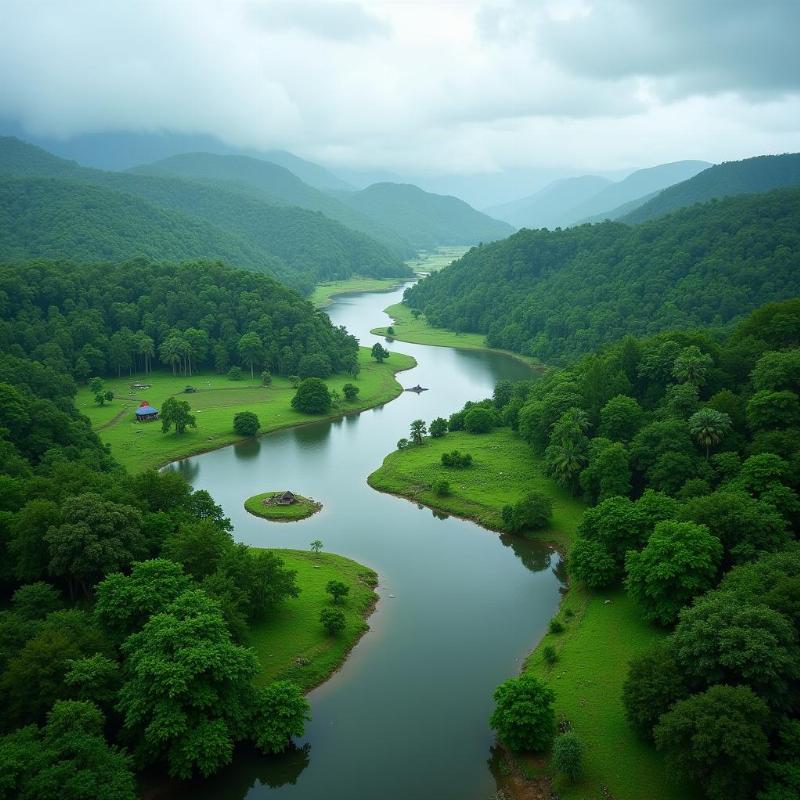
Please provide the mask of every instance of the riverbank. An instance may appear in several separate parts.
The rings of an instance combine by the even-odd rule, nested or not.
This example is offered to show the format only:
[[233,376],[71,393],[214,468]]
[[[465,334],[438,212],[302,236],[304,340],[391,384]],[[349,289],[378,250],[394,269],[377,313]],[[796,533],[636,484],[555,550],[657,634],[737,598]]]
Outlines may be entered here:
[[[284,562],[285,567],[297,571],[297,583],[301,590],[298,598],[288,598],[270,619],[251,627],[248,643],[255,651],[262,667],[256,683],[264,685],[276,680],[291,680],[307,692],[324,682],[344,663],[349,653],[369,628],[367,621],[379,599],[375,587],[379,578],[373,570],[342,556],[324,552],[316,554],[306,551],[286,549],[272,549]],[[329,580],[340,580],[351,588],[344,602],[335,606],[345,614],[345,629],[336,636],[328,636],[319,620],[322,608],[333,607],[325,588]]]
[[347,279],[317,284],[308,300],[318,308],[324,308],[331,304],[338,295],[366,292],[390,292],[407,282],[412,278],[395,278],[385,279],[354,276]]
[[[569,719],[586,746],[584,778],[573,785],[556,783],[562,800],[577,800],[605,796],[620,800],[686,800],[690,795],[672,779],[659,753],[636,737],[625,721],[621,695],[629,661],[664,634],[646,623],[623,591],[595,593],[571,584],[563,598],[556,618],[565,626],[562,633],[544,635],[527,658],[522,669],[543,679],[554,689],[556,717]],[[502,507],[521,498],[530,489],[546,490],[554,500],[552,527],[534,535],[556,543],[568,558],[584,506],[544,475],[542,461],[509,429],[500,428],[486,434],[454,433],[388,454],[381,467],[369,476],[368,482],[374,488],[424,503],[434,509],[465,517],[493,530],[502,530]],[[473,456],[474,466],[463,470],[448,469],[440,465],[441,453],[456,449]],[[534,780],[543,774],[542,759],[518,757],[519,771]],[[450,494],[440,498],[431,488],[439,479],[450,482]],[[543,648],[549,645],[556,649],[557,661],[551,666],[543,659]]]
[[371,333],[399,341],[417,344],[472,350],[481,350],[502,354],[520,361],[539,371],[545,371],[547,367],[534,359],[514,352],[488,347],[484,334],[470,333],[462,333],[430,325],[422,314],[415,318],[410,309],[401,302],[390,306],[383,310],[392,318],[393,333],[389,333],[388,326],[372,328]]
[[[197,373],[191,377],[179,376],[163,371],[105,380],[105,388],[114,392],[115,399],[103,406],[97,406],[87,386],[79,390],[76,401],[79,410],[88,417],[103,442],[109,444],[116,459],[132,472],[152,468],[183,458],[246,440],[233,432],[233,418],[236,413],[250,411],[257,414],[261,424],[259,435],[281,429],[340,417],[384,404],[399,396],[403,390],[396,378],[396,373],[413,368],[417,362],[411,357],[394,351],[386,362],[379,364],[372,359],[367,348],[359,348],[360,373],[357,378],[338,374],[326,380],[328,387],[342,394],[342,386],[348,382],[360,387],[359,397],[354,401],[344,400],[327,415],[309,415],[298,412],[290,406],[295,390],[287,378],[275,376],[266,388],[248,375],[240,381],[231,381],[227,376],[209,372]],[[179,435],[173,431],[162,435],[160,422],[138,423],[134,421],[134,410],[143,399],[158,408],[172,395],[189,402],[198,426]],[[184,393],[186,386],[194,387],[196,392]],[[147,388],[131,388],[135,384],[144,384]]]

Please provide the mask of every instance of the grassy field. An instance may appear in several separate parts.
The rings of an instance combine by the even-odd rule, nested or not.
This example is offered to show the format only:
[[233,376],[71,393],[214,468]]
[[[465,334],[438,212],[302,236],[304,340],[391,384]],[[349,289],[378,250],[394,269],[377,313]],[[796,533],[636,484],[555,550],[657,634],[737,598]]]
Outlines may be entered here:
[[[528,657],[524,669],[544,679],[555,691],[557,716],[569,719],[586,746],[584,779],[573,786],[556,784],[561,800],[596,800],[604,796],[620,800],[684,800],[693,797],[685,787],[676,784],[658,753],[638,740],[626,724],[620,695],[630,659],[664,634],[643,622],[640,614],[623,592],[593,593],[573,584],[564,596],[557,618],[566,626],[562,634],[547,634]],[[544,475],[541,462],[521,440],[508,429],[498,429],[482,436],[458,431],[390,454],[368,481],[376,489],[402,495],[444,511],[472,519],[489,528],[501,528],[501,507],[518,499],[533,487],[550,493],[554,500],[552,528],[536,535],[558,544],[568,555],[584,506]],[[456,449],[473,456],[474,467],[462,470],[444,468],[440,463],[440,453]],[[520,771],[533,777],[542,772],[542,759],[518,759]],[[430,488],[438,480],[449,480],[451,495],[438,498]],[[559,657],[553,666],[546,665],[541,652],[546,645],[554,645]],[[604,785],[611,795],[601,794]]]
[[457,245],[453,246],[443,246],[431,251],[422,251],[418,254],[417,258],[406,261],[413,271],[419,274],[425,274],[438,271],[446,267],[453,261],[459,258],[471,249],[472,245]]
[[378,327],[371,330],[373,334],[391,337],[396,340],[419,344],[467,349],[486,350],[503,353],[536,367],[542,366],[536,360],[517,353],[488,347],[485,336],[477,333],[459,333],[448,329],[431,326],[422,314],[415,319],[409,308],[401,303],[390,306],[383,310],[393,319],[393,334],[388,334],[388,327]]
[[287,505],[273,504],[268,504],[263,501],[283,493],[279,491],[271,491],[252,496],[244,501],[244,507],[251,514],[274,521],[295,521],[307,518],[321,509],[322,505],[312,499],[295,494],[295,502]]
[[[297,582],[301,589],[299,597],[288,599],[271,619],[252,628],[248,644],[255,649],[263,668],[257,682],[264,684],[280,679],[291,679],[306,692],[324,681],[341,666],[349,652],[368,628],[366,620],[378,599],[374,587],[377,583],[377,575],[372,570],[341,556],[329,553],[314,554],[306,551],[275,549],[274,553],[282,558],[286,567],[297,571]],[[335,637],[328,636],[319,620],[321,609],[331,606],[331,599],[325,590],[327,582],[334,579],[344,581],[351,589],[344,603],[337,606],[345,613],[346,629]]]
[[[395,398],[403,391],[394,374],[415,365],[414,358],[395,352],[387,362],[379,364],[372,360],[367,349],[363,347],[359,353],[361,371],[357,379],[341,374],[326,380],[329,387],[340,392],[344,383],[351,382],[361,389],[356,402],[344,401],[328,415],[307,415],[295,411],[290,404],[295,391],[287,379],[275,376],[270,387],[261,387],[258,380],[231,381],[226,376],[213,373],[196,374],[190,378],[173,375],[164,371],[107,380],[106,387],[115,393],[115,400],[99,408],[87,387],[80,388],[76,401],[79,410],[88,416],[103,442],[109,443],[115,458],[132,471],[155,467],[176,459],[214,449],[243,439],[233,432],[232,424],[234,413],[251,410],[259,416],[262,434],[278,429],[336,417],[382,404]],[[198,426],[179,435],[173,431],[162,435],[160,422],[135,423],[134,410],[143,399],[157,407],[174,394],[189,402]],[[151,384],[147,390],[131,390],[132,383]],[[199,390],[190,394],[181,394],[188,384]]]
[[364,277],[353,277],[343,280],[317,284],[309,299],[317,308],[322,308],[330,304],[336,295],[358,292],[382,292],[394,290],[403,283],[403,279],[384,279]]

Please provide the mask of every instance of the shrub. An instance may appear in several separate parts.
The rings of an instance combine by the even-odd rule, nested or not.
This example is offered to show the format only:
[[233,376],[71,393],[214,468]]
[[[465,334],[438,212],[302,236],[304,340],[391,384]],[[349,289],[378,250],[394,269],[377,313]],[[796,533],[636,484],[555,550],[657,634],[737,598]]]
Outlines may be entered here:
[[332,580],[326,584],[326,592],[330,594],[334,603],[339,604],[343,602],[345,598],[349,593],[350,587],[342,581]]
[[481,407],[473,407],[464,415],[464,428],[467,432],[476,434],[489,432],[494,425],[495,419],[495,415],[488,409]]
[[524,675],[506,681],[494,691],[495,709],[490,719],[490,725],[509,748],[515,751],[526,751],[542,752],[548,748],[553,739],[555,723],[555,718],[552,706],[555,697],[553,691],[537,678],[529,675]]
[[392,326],[388,326],[387,329],[387,334],[391,336],[392,335],[394,335],[395,331],[394,327]]
[[263,386],[269,386],[272,382],[272,377],[270,371],[264,370],[261,374],[261,382]]
[[619,579],[618,569],[614,559],[600,542],[583,538],[578,538],[569,557],[568,570],[573,577],[592,589],[601,589],[612,585]]
[[320,378],[312,377],[302,381],[298,387],[296,393],[291,402],[293,408],[304,413],[313,414],[327,413],[331,407],[332,401],[330,393],[325,383]]
[[437,496],[446,496],[450,494],[451,487],[449,482],[445,480],[438,480],[434,485],[434,491]]
[[551,665],[557,661],[558,657],[555,649],[552,645],[548,645],[543,648],[542,654],[545,662]]
[[552,514],[552,499],[546,493],[534,490],[527,494],[513,506],[505,506],[503,510],[503,519],[509,529],[515,532],[525,528],[536,529],[546,527],[550,521]]
[[340,609],[330,608],[325,608],[321,611],[320,620],[328,635],[334,636],[341,632],[345,626],[345,618],[344,614]]
[[244,376],[243,370],[238,366],[234,366],[229,369],[227,375],[228,379],[232,381],[241,381]]
[[255,436],[260,428],[260,423],[256,414],[252,412],[239,412],[234,415],[233,422],[234,431],[237,435],[244,436]]
[[448,423],[443,417],[438,417],[430,423],[429,430],[430,436],[433,438],[439,438],[447,434],[448,427]]
[[441,456],[441,464],[446,467],[461,469],[470,467],[473,462],[471,454],[461,454],[457,449],[449,453],[443,453]]
[[351,402],[356,400],[360,392],[360,388],[350,383],[346,383],[342,388],[342,391],[346,400]]
[[549,632],[552,634],[558,634],[562,633],[565,629],[563,624],[559,620],[554,618],[550,620],[549,627]]
[[569,731],[557,737],[554,743],[553,750],[552,765],[554,769],[564,775],[573,782],[580,778],[583,770],[583,753],[584,747],[582,742],[574,732]]
[[397,449],[400,450],[405,449],[409,446],[410,442],[407,438],[402,438],[398,440],[397,445]]
[[301,380],[300,376],[294,375],[289,375],[288,379],[290,383],[293,388],[297,388],[300,384]]

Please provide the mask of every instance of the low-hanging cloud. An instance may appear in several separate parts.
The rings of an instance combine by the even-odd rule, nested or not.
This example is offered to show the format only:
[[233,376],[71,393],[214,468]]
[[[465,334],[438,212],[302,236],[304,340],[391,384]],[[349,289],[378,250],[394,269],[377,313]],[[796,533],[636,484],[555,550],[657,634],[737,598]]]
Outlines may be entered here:
[[800,135],[800,57],[791,43],[798,33],[796,0],[710,0],[701,4],[686,0],[486,0],[396,2],[392,0],[188,0],[128,2],[121,0],[0,0],[0,116],[13,118],[36,134],[62,137],[107,130],[206,132],[235,145],[265,149],[278,147],[348,166],[436,172],[480,172],[515,165],[614,168],[687,158],[719,159],[797,149]]

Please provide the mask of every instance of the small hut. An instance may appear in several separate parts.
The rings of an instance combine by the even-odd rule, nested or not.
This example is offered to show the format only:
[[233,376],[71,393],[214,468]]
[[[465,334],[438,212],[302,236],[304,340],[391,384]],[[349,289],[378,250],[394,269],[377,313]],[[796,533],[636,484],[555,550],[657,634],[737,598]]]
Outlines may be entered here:
[[158,419],[159,411],[148,403],[147,401],[143,401],[136,410],[135,414],[137,422],[143,422],[156,420]]
[[292,492],[287,490],[283,493],[279,495],[275,498],[275,502],[279,505],[289,505],[293,504],[297,501],[295,496]]

